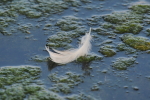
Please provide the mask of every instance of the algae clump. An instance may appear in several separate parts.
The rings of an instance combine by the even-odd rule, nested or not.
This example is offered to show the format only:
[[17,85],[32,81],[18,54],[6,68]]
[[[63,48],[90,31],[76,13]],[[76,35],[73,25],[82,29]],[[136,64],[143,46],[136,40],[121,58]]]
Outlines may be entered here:
[[129,33],[138,34],[143,28],[143,26],[141,25],[143,18],[143,16],[135,13],[136,12],[116,12],[114,13],[110,14],[112,15],[108,15],[104,16],[104,20],[111,23],[112,25],[113,23],[113,27],[111,28],[115,28],[115,31],[113,32],[118,33]]
[[67,31],[74,30],[78,28],[80,26],[81,28],[82,23],[78,21],[80,21],[80,19],[79,18],[72,16],[65,16],[67,17],[63,17],[63,19],[59,20],[56,24],[56,26],[58,26],[62,29],[60,30]]
[[54,73],[49,75],[50,80],[53,82],[55,82],[55,83],[50,90],[52,90],[54,92],[61,92],[65,94],[71,93],[71,89],[75,86],[83,82],[82,75],[76,74],[71,72],[67,72],[66,75],[59,77],[55,76],[58,74]]
[[0,70],[0,77],[1,75],[0,80],[0,88],[3,88],[5,84],[6,85],[11,85],[15,83],[26,82],[30,82],[38,78],[41,71],[39,67],[25,66],[10,67],[12,66],[8,67],[1,67]]
[[119,33],[130,33],[137,34],[144,28],[140,25],[142,24],[136,23],[129,22],[130,23],[126,22],[128,23],[125,23],[120,26],[118,25],[115,29],[117,30],[114,32]]
[[116,48],[120,51],[125,51],[126,54],[131,54],[136,53],[136,50],[133,48],[123,43],[119,43],[121,44],[118,44]]
[[68,33],[67,35],[64,31],[64,33],[50,36],[47,40],[48,43],[45,45],[56,48],[57,47],[72,47],[67,43],[71,43],[72,41],[72,40],[68,35]]
[[37,81],[37,80],[40,76],[41,71],[40,67],[35,66],[31,66],[27,65],[25,66],[11,66],[1,67],[0,70],[0,100],[25,100],[23,99],[32,100],[64,100],[64,98],[53,92],[46,89],[42,84],[40,86]]
[[143,51],[148,50],[150,49],[150,42],[147,38],[139,36],[135,36],[131,34],[125,34],[127,35],[123,35],[122,38],[121,38],[124,43],[136,49],[141,50]]
[[102,57],[95,54],[91,54],[91,55],[82,56],[77,59],[76,62],[79,63],[89,63],[95,60],[101,60],[102,58]]
[[139,14],[141,14],[150,13],[150,5],[134,5],[129,9],[131,9],[135,12]]
[[128,67],[134,64],[135,60],[135,58],[131,57],[128,58],[124,57],[119,57],[119,59],[118,57],[114,63],[113,63],[112,67],[113,67],[120,70],[126,70],[127,68]]
[[101,47],[99,52],[100,52],[107,57],[111,57],[115,55],[116,53],[116,52],[113,48],[112,50],[112,46],[108,45],[103,46]]
[[[96,100],[96,99],[90,96],[85,95],[85,94],[82,93],[78,95],[74,95],[68,96],[65,98],[68,100]],[[99,100],[101,100],[100,97]]]
[[67,49],[72,47],[72,46],[68,44],[72,42],[72,38],[76,38],[80,36],[81,34],[85,34],[85,30],[86,31],[84,27],[82,25],[81,19],[77,17],[71,16],[67,16],[63,17],[64,18],[58,20],[55,25],[56,26],[57,26],[62,30],[58,32],[54,35],[52,35],[47,39],[47,43],[46,45],[50,47],[58,48],[60,47],[67,48]]

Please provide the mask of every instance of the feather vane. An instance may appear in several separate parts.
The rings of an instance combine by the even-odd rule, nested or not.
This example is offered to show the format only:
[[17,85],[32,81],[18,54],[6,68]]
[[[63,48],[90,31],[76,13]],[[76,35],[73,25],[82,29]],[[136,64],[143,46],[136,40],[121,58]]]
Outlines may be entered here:
[[80,43],[78,48],[74,49],[74,48],[68,50],[62,51],[58,51],[60,50],[53,49],[56,53],[53,52],[49,50],[49,48],[45,46],[46,49],[49,54],[52,61],[56,63],[63,64],[65,64],[71,62],[75,60],[81,56],[85,56],[86,55],[90,52],[91,48],[91,43],[90,43],[92,38],[90,32],[91,34],[91,27],[89,33],[86,33],[81,39],[81,43]]

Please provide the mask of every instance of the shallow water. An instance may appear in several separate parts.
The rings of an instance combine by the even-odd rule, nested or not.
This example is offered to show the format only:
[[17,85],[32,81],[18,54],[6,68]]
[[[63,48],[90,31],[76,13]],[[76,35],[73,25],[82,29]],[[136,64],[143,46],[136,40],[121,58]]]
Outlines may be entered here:
[[[59,14],[54,14],[45,18],[44,16],[42,21],[37,21],[42,19],[42,18],[34,18],[36,19],[27,18],[24,16],[20,16],[17,18],[17,22],[23,24],[30,23],[34,26],[30,30],[29,28],[30,34],[24,33],[18,30],[9,36],[5,36],[0,33],[0,44],[1,42],[0,51],[0,66],[8,66],[29,65],[33,65],[40,66],[42,69],[41,78],[48,89],[54,83],[49,80],[48,75],[56,72],[60,75],[64,75],[67,71],[72,72],[79,74],[84,74],[84,82],[74,87],[69,95],[74,94],[80,93],[84,93],[93,97],[98,100],[102,99],[103,100],[139,100],[143,99],[144,100],[148,100],[150,97],[149,93],[150,89],[150,85],[149,84],[150,80],[149,76],[150,76],[149,70],[150,70],[149,64],[150,64],[149,58],[150,58],[149,54],[146,53],[146,51],[137,51],[137,54],[126,54],[124,51],[120,52],[120,51],[115,55],[111,57],[104,57],[102,60],[94,61],[90,64],[91,69],[85,68],[85,70],[82,69],[82,64],[80,64],[73,62],[61,66],[57,66],[50,70],[48,68],[47,62],[37,62],[32,60],[31,58],[36,55],[49,56],[45,49],[46,42],[48,37],[54,34],[57,32],[61,31],[60,28],[51,27],[47,30],[43,30],[45,23],[55,24],[58,20],[63,18],[65,16],[75,16],[83,19],[84,26],[86,29],[86,33],[89,29],[89,27],[94,28],[100,25],[84,25],[87,23],[87,19],[92,17],[90,16],[103,16],[107,14],[111,14],[112,12],[119,11],[124,11],[129,10],[128,7],[133,3],[138,0],[95,0],[90,3],[83,3],[78,7],[69,7],[69,9],[65,10]],[[127,68],[127,70],[117,70],[111,67],[112,63],[116,58],[121,57],[131,57],[133,56],[137,56],[136,60],[137,64],[133,64],[132,66]],[[98,55],[103,56],[102,54],[98,52],[100,48],[100,44],[106,40],[109,39],[108,36],[97,35],[96,31],[90,34],[97,36],[97,38],[94,38],[92,42],[92,48],[91,52],[92,52]],[[116,38],[110,40],[114,40],[113,45],[117,46],[116,45],[121,42],[120,38],[121,34],[117,34]],[[73,47],[78,47],[76,40],[78,39],[74,39],[72,43]],[[91,90],[94,84],[98,85],[98,90]],[[144,31],[137,35],[145,36]],[[93,6],[89,9],[86,9],[87,6]],[[17,24],[11,24],[16,27],[17,27]],[[34,27],[38,24],[41,27]],[[72,9],[80,10],[76,12]],[[103,23],[105,21],[101,20],[103,21],[99,23]],[[57,49],[63,49],[62,47]],[[66,96],[62,93],[61,95]]]

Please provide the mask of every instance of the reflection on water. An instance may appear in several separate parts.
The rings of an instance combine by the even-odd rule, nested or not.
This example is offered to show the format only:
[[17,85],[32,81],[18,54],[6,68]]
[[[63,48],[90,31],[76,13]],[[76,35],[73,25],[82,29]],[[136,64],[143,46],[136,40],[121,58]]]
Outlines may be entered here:
[[49,59],[48,58],[47,64],[49,72],[50,71],[54,68],[60,65],[58,65],[58,64],[54,62]]

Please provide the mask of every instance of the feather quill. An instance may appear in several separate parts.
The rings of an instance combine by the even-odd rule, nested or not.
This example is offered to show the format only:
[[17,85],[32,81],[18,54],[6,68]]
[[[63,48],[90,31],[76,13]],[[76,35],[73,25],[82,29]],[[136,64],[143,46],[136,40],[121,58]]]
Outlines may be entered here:
[[45,47],[49,54],[52,61],[60,64],[65,64],[75,60],[81,56],[84,56],[88,54],[91,48],[91,44],[90,42],[92,38],[90,32],[91,34],[91,27],[89,33],[86,33],[85,36],[84,35],[81,39],[81,43],[80,43],[78,48],[74,49],[74,48],[68,50],[62,51],[58,51],[60,50],[53,49],[56,53],[53,52],[49,50],[49,48],[45,46]]

